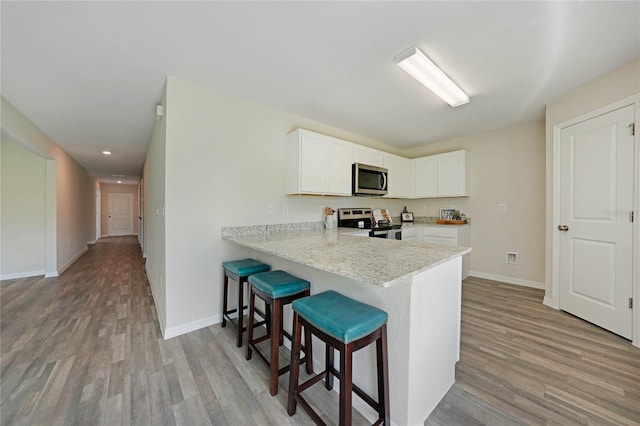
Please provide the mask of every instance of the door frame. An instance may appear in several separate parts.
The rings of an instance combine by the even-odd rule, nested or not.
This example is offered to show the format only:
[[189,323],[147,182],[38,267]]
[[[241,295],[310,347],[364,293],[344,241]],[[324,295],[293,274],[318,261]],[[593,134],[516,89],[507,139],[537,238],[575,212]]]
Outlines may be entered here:
[[552,177],[552,240],[551,297],[545,297],[545,304],[559,310],[560,269],[559,265],[560,245],[560,236],[558,232],[554,232],[560,224],[560,139],[561,131],[565,128],[633,104],[635,108],[635,121],[636,125],[634,141],[635,148],[634,169],[634,194],[633,207],[635,216],[633,226],[633,246],[634,254],[632,258],[632,295],[634,302],[632,317],[632,342],[634,346],[640,347],[640,255],[640,227],[640,146],[639,142],[640,128],[640,95],[635,95],[553,126],[552,163],[553,170]]
[[95,223],[96,227],[95,232],[95,241],[98,241],[102,237],[101,232],[101,219],[102,215],[101,204],[101,189],[96,187],[95,192]]

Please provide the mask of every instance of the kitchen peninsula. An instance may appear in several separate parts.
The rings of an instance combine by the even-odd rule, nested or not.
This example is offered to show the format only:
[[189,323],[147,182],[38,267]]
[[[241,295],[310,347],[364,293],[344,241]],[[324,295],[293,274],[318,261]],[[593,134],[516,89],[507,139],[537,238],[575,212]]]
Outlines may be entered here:
[[[352,236],[347,234],[351,229],[310,229],[312,224],[306,230],[304,226],[271,225],[222,228],[223,239],[247,248],[247,255],[268,263],[275,269],[285,270],[310,281],[312,294],[331,289],[384,310],[389,314],[388,329],[391,421],[397,425],[421,425],[455,381],[455,365],[459,358],[461,293],[461,256],[470,252],[470,248]],[[365,348],[354,355],[354,382],[371,395],[376,395],[375,362],[374,348]],[[314,346],[314,369],[321,370],[324,360],[324,348],[319,344]],[[373,419],[373,411],[354,395],[354,407],[368,418]],[[290,328],[291,314],[289,310],[285,315],[285,326]]]

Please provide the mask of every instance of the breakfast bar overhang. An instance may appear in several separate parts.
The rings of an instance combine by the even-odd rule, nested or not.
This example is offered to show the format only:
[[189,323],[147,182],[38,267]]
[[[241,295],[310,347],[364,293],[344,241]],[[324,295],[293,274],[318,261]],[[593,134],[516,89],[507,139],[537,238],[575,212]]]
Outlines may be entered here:
[[[459,359],[460,339],[462,255],[471,252],[470,248],[359,237],[343,234],[340,229],[326,230],[290,230],[278,225],[255,227],[222,228],[223,239],[245,247],[248,255],[271,265],[273,269],[282,269],[310,281],[312,295],[330,289],[388,312],[389,381],[391,422],[396,425],[421,425],[455,381],[455,364]],[[370,395],[376,395],[375,354],[374,348],[366,348],[354,354],[353,381]],[[324,360],[324,351],[322,345],[314,345],[314,370],[321,371]],[[354,394],[354,407],[370,420],[374,418],[374,412]],[[285,314],[285,327],[290,327],[290,311]]]

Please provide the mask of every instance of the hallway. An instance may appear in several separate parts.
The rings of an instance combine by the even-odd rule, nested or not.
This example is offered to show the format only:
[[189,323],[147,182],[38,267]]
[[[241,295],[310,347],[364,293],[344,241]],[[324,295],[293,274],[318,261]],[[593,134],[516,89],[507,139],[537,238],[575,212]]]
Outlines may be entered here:
[[[0,290],[2,308],[0,425],[7,425],[197,425],[213,424],[218,425],[312,425],[311,420],[301,410],[291,419],[286,412],[286,376],[282,377],[278,398],[271,398],[267,388],[267,369],[257,360],[246,362],[243,350],[236,348],[232,329],[216,325],[165,341],[162,337],[137,238],[132,236],[103,238],[57,279],[37,277],[3,281]],[[318,401],[330,407],[336,394],[319,391]]]

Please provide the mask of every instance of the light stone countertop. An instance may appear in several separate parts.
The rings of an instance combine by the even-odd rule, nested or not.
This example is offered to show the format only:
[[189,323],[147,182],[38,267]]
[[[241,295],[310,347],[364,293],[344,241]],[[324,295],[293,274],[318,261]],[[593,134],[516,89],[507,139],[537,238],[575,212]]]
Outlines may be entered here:
[[443,263],[470,252],[471,248],[354,236],[346,233],[358,231],[348,228],[271,232],[263,232],[252,234],[228,232],[234,228],[223,228],[223,239],[234,242],[242,246],[273,255],[308,266],[362,282],[381,287],[387,287],[411,281],[412,277]]

